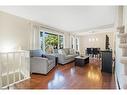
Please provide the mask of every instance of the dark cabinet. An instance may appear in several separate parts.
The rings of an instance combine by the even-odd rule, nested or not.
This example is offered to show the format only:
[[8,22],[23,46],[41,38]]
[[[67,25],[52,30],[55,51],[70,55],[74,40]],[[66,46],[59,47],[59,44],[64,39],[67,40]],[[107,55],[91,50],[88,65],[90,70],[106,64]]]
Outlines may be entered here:
[[102,66],[101,68],[102,72],[112,73],[112,51],[101,51],[102,61],[101,67]]

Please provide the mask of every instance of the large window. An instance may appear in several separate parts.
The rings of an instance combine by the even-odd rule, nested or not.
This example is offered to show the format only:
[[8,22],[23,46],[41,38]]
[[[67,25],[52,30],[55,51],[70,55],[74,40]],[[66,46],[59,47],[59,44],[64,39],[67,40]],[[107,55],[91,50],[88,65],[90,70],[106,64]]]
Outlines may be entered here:
[[70,46],[71,48],[77,50],[75,51],[79,51],[79,38],[75,36],[71,36],[70,39]]
[[49,53],[50,53],[50,54],[54,52],[54,49],[62,49],[64,46],[63,42],[64,44],[64,40],[63,35],[60,35],[46,32],[40,32],[40,38],[41,48],[44,52]]
[[40,39],[41,49],[44,50],[44,41],[43,36],[44,38],[43,33],[44,32],[40,32]]
[[59,48],[62,49],[63,49],[64,44],[63,37],[62,35],[59,35]]
[[79,51],[79,40],[80,39],[76,38],[76,50]]
[[53,34],[45,32],[45,51],[48,53],[53,53],[54,49],[58,49],[58,35]]

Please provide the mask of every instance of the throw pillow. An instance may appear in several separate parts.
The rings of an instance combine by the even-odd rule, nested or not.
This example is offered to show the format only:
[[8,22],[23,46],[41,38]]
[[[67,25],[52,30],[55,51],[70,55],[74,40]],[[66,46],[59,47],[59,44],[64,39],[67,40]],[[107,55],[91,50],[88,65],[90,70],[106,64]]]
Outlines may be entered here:
[[62,51],[63,55],[66,55],[65,51],[63,49]]
[[33,57],[41,57],[43,52],[42,51],[41,49],[36,49],[38,50],[30,50],[30,56]]
[[63,49],[59,49],[58,52],[59,54],[66,55],[66,54]]
[[74,53],[74,49],[70,49],[70,55],[73,55]]
[[67,54],[65,55],[69,55],[69,48],[66,48],[62,50]]
[[46,55],[42,54],[41,57],[46,58],[47,58]]

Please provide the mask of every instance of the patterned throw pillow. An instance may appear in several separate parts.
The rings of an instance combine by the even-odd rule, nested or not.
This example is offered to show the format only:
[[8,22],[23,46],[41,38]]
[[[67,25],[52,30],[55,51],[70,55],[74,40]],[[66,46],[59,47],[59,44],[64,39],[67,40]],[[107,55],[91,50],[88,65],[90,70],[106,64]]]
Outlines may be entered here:
[[62,50],[67,54],[65,55],[69,55],[70,51],[69,53],[69,48],[66,48]]
[[64,55],[67,55],[65,51],[63,49],[62,52]]
[[65,51],[63,49],[59,49],[58,52],[59,54],[66,55]]
[[70,55],[73,55],[74,53],[74,49],[70,49]]

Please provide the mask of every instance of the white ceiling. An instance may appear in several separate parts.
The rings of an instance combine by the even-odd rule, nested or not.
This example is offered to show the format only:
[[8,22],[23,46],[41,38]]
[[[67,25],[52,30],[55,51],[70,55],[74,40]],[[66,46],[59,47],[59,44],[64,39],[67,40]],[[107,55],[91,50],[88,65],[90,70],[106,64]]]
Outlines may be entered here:
[[79,32],[88,29],[90,29],[102,26],[114,24],[115,16],[115,7],[111,6],[0,6],[0,10],[3,11],[28,19],[40,22],[43,24],[45,24],[62,30],[70,32],[74,31],[78,31]]

